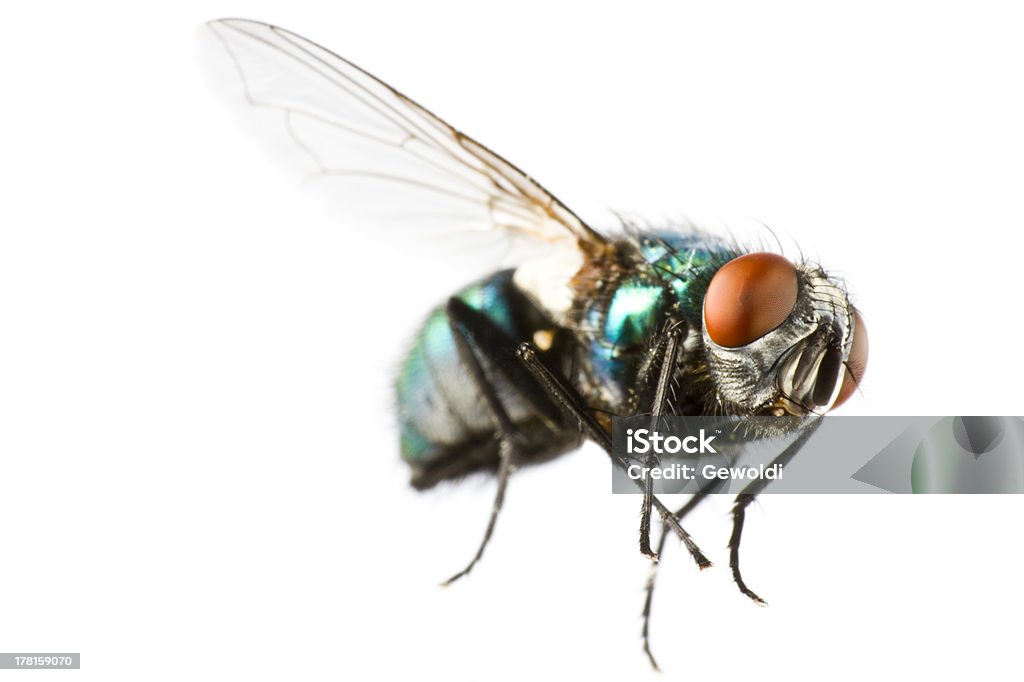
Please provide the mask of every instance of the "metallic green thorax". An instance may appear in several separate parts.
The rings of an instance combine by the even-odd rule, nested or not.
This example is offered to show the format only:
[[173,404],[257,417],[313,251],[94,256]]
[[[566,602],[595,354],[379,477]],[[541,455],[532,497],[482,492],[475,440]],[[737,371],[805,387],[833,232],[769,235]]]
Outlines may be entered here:
[[[625,246],[638,255],[637,262],[626,267],[617,279],[605,283],[591,300],[580,302],[579,321],[593,392],[602,396],[604,407],[616,410],[630,406],[631,392],[652,348],[652,343],[670,318],[687,320],[691,330],[700,330],[702,303],[709,279],[721,265],[736,255],[723,243],[698,235],[644,234]],[[602,296],[599,291],[609,290],[610,294]]]

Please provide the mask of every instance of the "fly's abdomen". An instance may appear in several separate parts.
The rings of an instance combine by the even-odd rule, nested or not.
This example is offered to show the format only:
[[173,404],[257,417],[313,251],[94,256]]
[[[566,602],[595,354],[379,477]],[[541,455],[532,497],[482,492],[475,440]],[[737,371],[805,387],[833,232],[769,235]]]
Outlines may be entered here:
[[[498,438],[481,387],[477,385],[460,357],[446,308],[443,304],[431,312],[400,367],[396,385],[402,458],[413,468],[412,484],[418,488],[427,488],[442,480],[459,477],[474,471],[496,469],[498,462]],[[554,326],[516,287],[512,280],[513,270],[499,272],[459,292],[456,296],[474,310],[482,313],[507,340],[505,347],[476,349],[491,381],[490,386],[515,427],[526,455],[536,459],[557,454],[566,449],[564,433],[552,432],[551,424],[560,421],[557,414],[547,413],[524,398],[518,387],[512,385],[500,370],[500,361],[515,362],[514,349],[519,342],[532,340],[537,332],[549,330]]]

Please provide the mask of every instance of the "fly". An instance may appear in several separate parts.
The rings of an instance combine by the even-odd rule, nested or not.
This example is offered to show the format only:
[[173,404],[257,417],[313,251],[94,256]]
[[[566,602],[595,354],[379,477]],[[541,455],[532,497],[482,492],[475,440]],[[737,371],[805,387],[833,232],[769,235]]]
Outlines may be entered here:
[[[479,471],[496,475],[497,491],[484,535],[474,558],[445,584],[467,575],[481,559],[502,508],[511,471],[520,466],[541,463],[579,447],[581,432],[601,446],[618,467],[626,464],[611,453],[611,417],[633,415],[742,415],[805,417],[796,440],[775,460],[783,464],[795,454],[817,426],[817,417],[851,398],[863,374],[867,357],[867,331],[842,282],[811,261],[793,262],[776,253],[749,252],[730,240],[691,229],[622,227],[616,234],[595,229],[519,168],[356,65],[289,31],[259,22],[226,18],[208,25],[229,56],[248,105],[280,117],[283,132],[319,177],[387,191],[390,206],[446,208],[444,215],[461,215],[468,226],[542,244],[542,254],[471,282],[428,314],[399,368],[395,385],[401,456],[410,467],[412,486],[420,490]],[[651,491],[648,478],[641,507],[640,552],[656,561],[670,532],[680,537],[700,569],[711,564],[680,523],[707,493],[696,493],[681,510],[669,510]],[[738,554],[745,509],[762,488],[753,484],[735,499],[729,563],[740,591],[762,604],[740,575]],[[644,648],[654,665],[647,638],[654,579],[652,572],[644,610]],[[657,549],[651,545],[651,517],[656,511],[663,523]]]

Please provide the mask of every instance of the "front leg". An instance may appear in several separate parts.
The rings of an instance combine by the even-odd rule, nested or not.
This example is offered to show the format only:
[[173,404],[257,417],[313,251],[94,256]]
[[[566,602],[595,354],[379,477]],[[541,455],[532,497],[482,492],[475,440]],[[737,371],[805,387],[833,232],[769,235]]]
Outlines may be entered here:
[[[739,564],[739,550],[745,518],[745,510],[771,481],[767,480],[755,480],[746,486],[737,496],[734,502],[732,513],[733,517],[733,527],[728,546],[730,551],[730,567],[735,583],[742,593],[760,605],[766,605],[765,601],[747,586],[741,575]],[[815,416],[800,430],[798,437],[785,450],[772,460],[770,466],[780,465],[784,468],[802,448],[822,423],[822,416]]]
[[[741,574],[739,564],[739,550],[745,518],[745,509],[767,485],[769,481],[755,481],[747,486],[737,497],[733,506],[733,526],[728,546],[730,553],[730,568],[735,582],[742,593],[760,605],[766,605],[765,601],[747,586]],[[654,595],[659,566],[656,564],[651,566],[645,590],[645,598],[642,616],[643,620],[642,635],[644,651],[654,669],[659,669],[651,649],[650,640],[650,621]],[[803,427],[797,439],[773,460],[771,464],[780,464],[784,466],[801,450],[813,433],[821,424],[821,418],[816,418]],[[704,487],[694,494],[673,516],[680,522],[704,500],[716,487],[712,485]],[[662,528],[657,551],[662,552],[667,535],[667,528]]]
[[[657,431],[659,418],[664,414],[668,403],[670,384],[674,375],[681,349],[681,344],[686,334],[686,325],[682,322],[677,322],[670,325],[665,332],[663,343],[656,344],[658,348],[664,348],[661,357],[661,365],[652,401],[650,430]],[[644,493],[641,510],[640,540],[640,552],[655,561],[660,557],[661,547],[656,552],[652,551],[650,544],[651,512],[653,497],[653,483],[650,476],[645,476],[644,481]],[[649,460],[648,464],[656,463]],[[653,455],[648,458],[654,460]]]

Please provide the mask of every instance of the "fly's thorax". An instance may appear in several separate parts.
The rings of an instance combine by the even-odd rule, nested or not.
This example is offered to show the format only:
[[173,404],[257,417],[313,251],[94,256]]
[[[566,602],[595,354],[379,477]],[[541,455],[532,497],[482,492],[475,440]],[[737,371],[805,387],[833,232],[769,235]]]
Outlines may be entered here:
[[[737,263],[736,270],[752,267],[741,260],[762,257],[767,264],[755,275],[742,271],[738,279],[748,278],[743,284],[727,283],[724,293],[716,294],[713,279],[705,304],[702,329],[708,368],[715,385],[717,404],[725,412],[745,414],[803,415],[827,411],[837,402],[845,381],[857,326],[856,313],[841,282],[828,276],[820,267],[810,264],[793,265],[780,256],[772,254],[750,254],[725,265],[720,273]],[[772,316],[778,316],[777,326],[768,330],[753,331],[758,336],[750,341],[739,334],[742,343],[729,342],[731,320],[723,325],[719,320],[725,315],[735,316],[737,308],[744,315],[761,315],[761,324],[773,325]],[[729,291],[728,287],[741,288],[745,286],[757,291]],[[793,276],[792,286],[782,279]]]
[[[572,281],[576,300],[569,316],[569,324],[578,339],[581,390],[593,406],[615,414],[629,414],[646,409],[637,402],[651,373],[656,370],[664,332],[671,325],[682,322],[689,331],[683,342],[683,369],[702,347],[700,329],[700,303],[708,269],[713,270],[722,259],[722,246],[698,234],[673,234],[639,233],[617,242],[600,257],[588,259]],[[683,402],[689,387],[679,384],[679,398]]]

